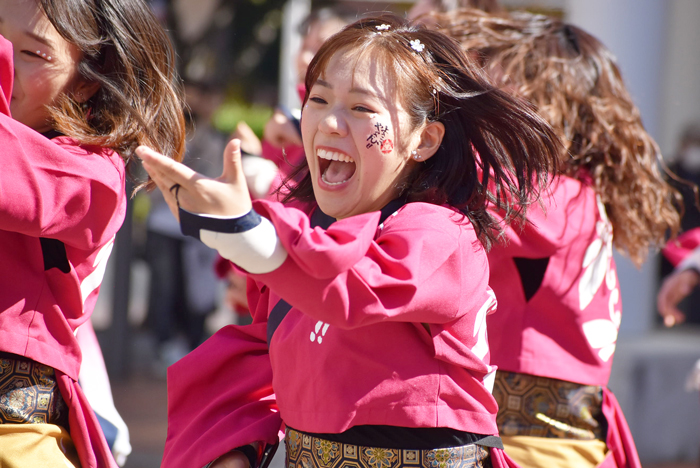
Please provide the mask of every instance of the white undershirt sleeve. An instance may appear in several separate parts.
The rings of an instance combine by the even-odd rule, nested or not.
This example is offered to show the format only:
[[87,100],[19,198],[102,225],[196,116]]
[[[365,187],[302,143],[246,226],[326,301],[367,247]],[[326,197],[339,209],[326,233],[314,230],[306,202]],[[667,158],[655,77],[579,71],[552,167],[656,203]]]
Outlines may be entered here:
[[253,211],[237,217],[223,217],[201,214],[193,214],[180,209],[180,216],[183,233],[192,235],[196,232],[198,238],[206,245],[218,251],[221,256],[229,260],[250,273],[261,274],[270,272],[280,267],[286,259],[288,254],[278,237],[274,225],[266,218],[260,216]]

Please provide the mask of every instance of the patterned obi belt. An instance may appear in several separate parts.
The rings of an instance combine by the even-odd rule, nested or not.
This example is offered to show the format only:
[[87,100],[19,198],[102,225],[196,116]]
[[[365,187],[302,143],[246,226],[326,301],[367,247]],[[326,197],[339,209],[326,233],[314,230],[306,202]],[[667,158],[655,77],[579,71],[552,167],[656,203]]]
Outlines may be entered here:
[[68,429],[68,409],[60,393],[55,377],[54,369],[23,357],[7,353],[0,353],[0,424],[35,423],[42,423],[55,424]]
[[602,412],[602,387],[582,385],[570,382],[518,373],[497,371],[493,393],[499,407],[497,420],[500,436],[528,436],[583,440],[605,440],[607,432],[607,423]]
[[401,449],[370,447],[332,441],[287,428],[285,440],[286,450],[286,468],[491,468],[489,449],[481,445],[472,444],[456,447],[433,449]]

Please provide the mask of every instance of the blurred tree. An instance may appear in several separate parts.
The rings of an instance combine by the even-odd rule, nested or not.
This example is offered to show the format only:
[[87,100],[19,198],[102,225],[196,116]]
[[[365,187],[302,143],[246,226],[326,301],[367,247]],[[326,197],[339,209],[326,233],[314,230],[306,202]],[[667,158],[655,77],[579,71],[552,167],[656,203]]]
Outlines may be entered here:
[[152,6],[170,32],[180,59],[179,69],[184,80],[224,88],[238,100],[275,105],[279,64],[279,40],[284,0],[152,0]]

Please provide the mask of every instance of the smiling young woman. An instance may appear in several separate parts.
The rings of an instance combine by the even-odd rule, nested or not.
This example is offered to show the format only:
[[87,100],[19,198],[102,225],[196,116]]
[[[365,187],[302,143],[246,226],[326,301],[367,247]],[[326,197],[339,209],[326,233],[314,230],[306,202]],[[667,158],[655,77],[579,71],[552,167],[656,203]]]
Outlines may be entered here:
[[[313,190],[320,208],[323,212],[337,219],[379,210],[398,197],[408,180],[409,174],[418,162],[428,160],[438,149],[445,131],[444,125],[439,122],[426,122],[418,129],[412,129],[411,115],[403,108],[393,74],[375,62],[364,59],[351,50],[332,56],[323,75],[311,88],[303,110],[302,133]],[[416,158],[410,157],[413,150]]]
[[462,467],[512,466],[500,448],[495,419],[497,408],[490,391],[494,370],[489,364],[485,317],[494,311],[495,301],[489,285],[485,248],[498,231],[485,208],[492,203],[518,217],[546,182],[559,150],[552,130],[527,105],[488,85],[454,41],[440,34],[391,16],[359,20],[325,42],[308,68],[301,131],[307,160],[285,204],[271,201],[251,202],[240,166],[239,142],[232,140],[225,154],[224,174],[211,180],[146,148],[138,149],[145,166],[179,219],[184,232],[199,238],[249,274],[248,297],[254,320],[250,326],[225,328],[169,370],[169,432],[163,466],[190,468],[260,465],[266,445],[275,445],[282,422],[286,425],[287,466],[328,466],[348,462],[367,468],[388,462],[397,467],[428,466],[447,456]]
[[11,112],[15,119],[40,132],[46,132],[52,128],[49,107],[55,105],[63,94],[67,93],[85,101],[91,97],[100,85],[96,83],[90,83],[79,75],[78,67],[82,54],[77,46],[66,41],[51,24],[46,15],[39,13],[35,5],[31,1],[1,0],[0,5],[0,33],[13,44],[15,71],[11,102]]

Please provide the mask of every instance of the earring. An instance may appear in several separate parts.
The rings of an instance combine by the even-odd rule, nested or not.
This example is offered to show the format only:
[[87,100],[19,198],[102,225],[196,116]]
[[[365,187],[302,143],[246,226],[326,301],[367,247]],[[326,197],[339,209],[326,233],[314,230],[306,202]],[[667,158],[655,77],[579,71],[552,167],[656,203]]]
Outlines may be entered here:
[[411,150],[411,154],[414,160],[419,161],[421,158],[420,154],[418,154],[417,150],[413,150],[412,152]]
[[82,92],[78,91],[76,95],[77,99],[77,101],[80,105],[81,109],[84,111],[88,109],[88,105],[87,100],[83,100],[83,96]]

